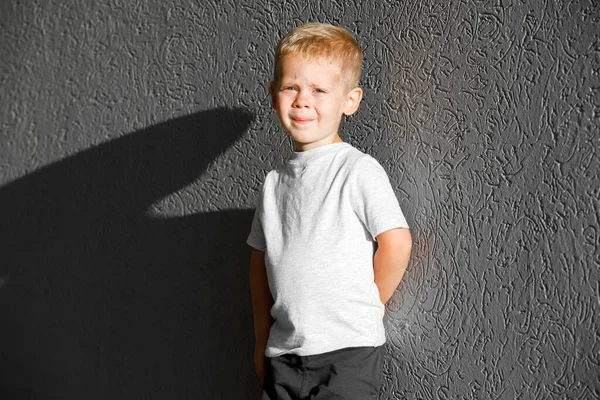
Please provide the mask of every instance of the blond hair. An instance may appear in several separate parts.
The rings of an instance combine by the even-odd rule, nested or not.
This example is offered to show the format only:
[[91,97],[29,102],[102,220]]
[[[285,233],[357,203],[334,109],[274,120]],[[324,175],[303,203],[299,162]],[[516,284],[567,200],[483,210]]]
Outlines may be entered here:
[[298,54],[310,62],[317,58],[325,57],[330,63],[339,62],[342,69],[342,74],[349,89],[357,87],[361,75],[363,54],[356,40],[346,29],[329,24],[319,23],[308,23],[290,31],[281,39],[277,45],[275,53],[274,82],[278,83],[281,76],[281,64],[283,56],[290,54]]

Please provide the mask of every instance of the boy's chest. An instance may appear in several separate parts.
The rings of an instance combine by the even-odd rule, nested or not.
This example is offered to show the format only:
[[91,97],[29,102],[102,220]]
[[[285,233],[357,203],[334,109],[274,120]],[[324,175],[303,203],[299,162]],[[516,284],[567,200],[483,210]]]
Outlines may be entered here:
[[318,214],[330,208],[337,208],[348,193],[348,184],[347,173],[342,170],[313,170],[307,168],[302,171],[291,171],[288,173],[282,174],[276,185],[273,198],[276,203],[275,206],[285,215],[297,216],[300,214],[306,216],[307,213],[314,214]]

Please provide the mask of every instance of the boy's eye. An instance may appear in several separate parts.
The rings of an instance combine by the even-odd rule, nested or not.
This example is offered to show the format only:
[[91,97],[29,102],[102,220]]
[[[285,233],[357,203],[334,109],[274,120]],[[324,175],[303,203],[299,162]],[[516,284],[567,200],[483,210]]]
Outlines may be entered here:
[[283,90],[287,91],[288,90],[295,90],[295,88],[293,87],[283,87]]
[[325,91],[321,89],[317,88],[316,87],[315,92],[320,93],[325,93]]

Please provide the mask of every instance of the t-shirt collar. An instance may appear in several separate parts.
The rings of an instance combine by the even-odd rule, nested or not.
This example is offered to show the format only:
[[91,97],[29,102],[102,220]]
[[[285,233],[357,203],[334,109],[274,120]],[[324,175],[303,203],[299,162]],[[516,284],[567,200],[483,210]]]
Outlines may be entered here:
[[328,144],[311,149],[299,152],[300,151],[294,151],[288,159],[290,163],[299,164],[304,164],[324,155],[332,154],[350,145],[349,143],[343,142],[337,142],[335,143]]

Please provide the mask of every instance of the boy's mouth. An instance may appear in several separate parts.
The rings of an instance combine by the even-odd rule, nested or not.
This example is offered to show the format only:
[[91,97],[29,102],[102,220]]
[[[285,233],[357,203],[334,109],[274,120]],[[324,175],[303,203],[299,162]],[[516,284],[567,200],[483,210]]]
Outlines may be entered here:
[[291,117],[292,121],[298,124],[306,124],[313,121],[311,120],[313,119],[308,119],[295,117]]

